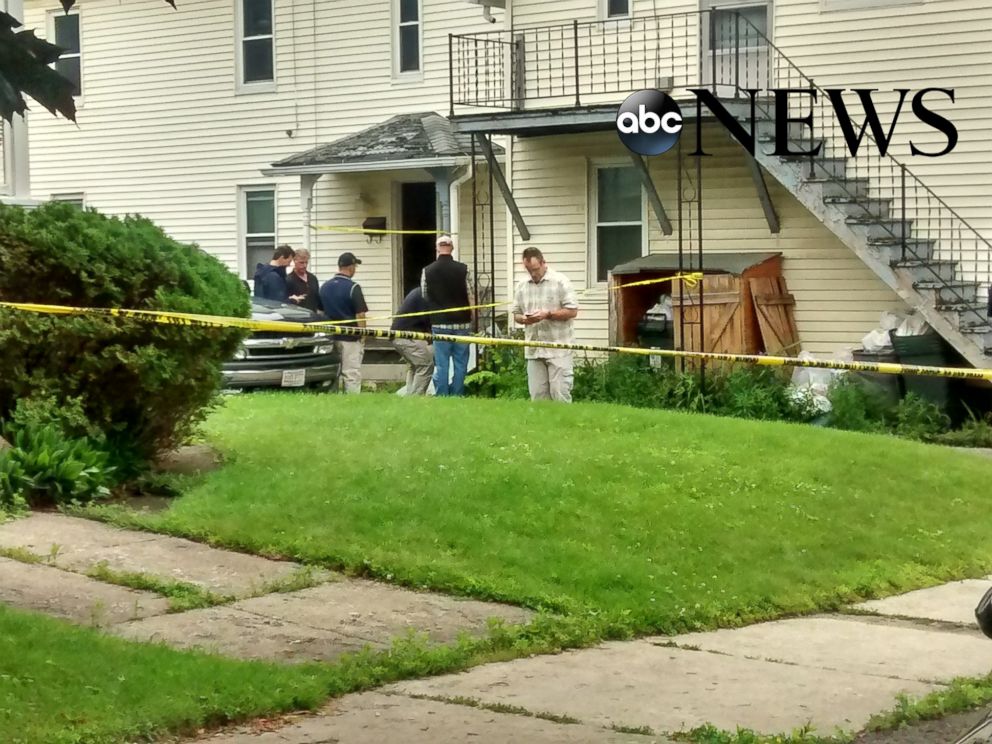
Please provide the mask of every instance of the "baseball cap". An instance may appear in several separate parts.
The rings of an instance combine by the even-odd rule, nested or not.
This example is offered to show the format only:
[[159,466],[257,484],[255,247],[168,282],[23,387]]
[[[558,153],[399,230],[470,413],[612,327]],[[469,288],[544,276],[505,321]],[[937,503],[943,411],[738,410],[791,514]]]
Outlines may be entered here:
[[345,252],[340,255],[338,261],[338,267],[342,268],[353,265],[359,265],[363,262],[350,252]]
[[436,245],[442,245],[446,244],[449,245],[453,245],[453,241],[450,235],[442,235],[437,238]]

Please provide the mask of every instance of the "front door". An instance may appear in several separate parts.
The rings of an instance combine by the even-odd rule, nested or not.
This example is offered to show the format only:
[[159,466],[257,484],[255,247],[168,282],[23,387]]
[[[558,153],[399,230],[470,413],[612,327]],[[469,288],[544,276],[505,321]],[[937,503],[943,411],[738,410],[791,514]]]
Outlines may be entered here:
[[402,266],[402,296],[419,284],[422,269],[435,260],[435,239],[434,232],[437,228],[437,213],[435,184],[431,182],[401,183],[401,229],[407,231],[430,231],[430,234],[405,234],[401,236]]

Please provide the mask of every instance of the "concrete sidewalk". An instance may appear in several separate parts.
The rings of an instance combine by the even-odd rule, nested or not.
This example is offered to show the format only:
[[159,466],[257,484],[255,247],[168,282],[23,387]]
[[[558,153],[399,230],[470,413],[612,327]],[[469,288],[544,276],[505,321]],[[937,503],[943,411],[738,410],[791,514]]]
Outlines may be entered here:
[[[741,727],[772,735],[810,725],[821,735],[862,730],[872,715],[893,709],[898,695],[923,696],[959,676],[978,676],[992,672],[992,644],[976,628],[972,612],[988,581],[962,581],[856,606],[857,614],[835,614],[765,623],[739,629],[607,643],[585,650],[484,665],[463,673],[402,683],[333,701],[319,713],[265,722],[205,737],[215,744],[288,744],[408,742],[609,742],[669,742],[671,734],[709,724],[731,731]],[[532,615],[520,608],[453,598],[323,572],[312,587],[288,592],[272,591],[301,570],[296,564],[220,550],[181,539],[119,529],[59,515],[37,514],[0,526],[0,549],[27,551],[42,560],[32,564],[0,557],[0,602],[45,612],[136,640],[163,641],[178,647],[199,647],[238,657],[286,661],[327,660],[363,647],[386,648],[393,639],[412,629],[426,633],[434,643],[448,643],[461,632],[484,633],[489,616],[524,624]],[[172,614],[167,601],[158,595],[103,583],[83,575],[100,562],[111,569],[188,582],[228,597],[227,604]],[[915,742],[951,742],[968,727],[963,719],[959,730],[943,729],[943,739],[904,739]]]

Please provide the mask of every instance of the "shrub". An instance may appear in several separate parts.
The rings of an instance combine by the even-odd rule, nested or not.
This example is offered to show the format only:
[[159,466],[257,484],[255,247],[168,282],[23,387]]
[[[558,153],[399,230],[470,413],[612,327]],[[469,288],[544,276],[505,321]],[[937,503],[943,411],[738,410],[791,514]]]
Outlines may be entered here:
[[734,417],[767,420],[808,421],[815,417],[816,411],[810,394],[795,396],[790,387],[790,379],[780,371],[765,367],[735,367],[729,373],[723,372],[714,376],[714,400],[711,405],[713,412]]
[[510,347],[488,347],[480,362],[478,371],[467,376],[465,382],[467,392],[475,396],[521,399],[529,398],[529,389],[527,379],[526,362],[521,349]]
[[869,432],[883,432],[887,430],[886,415],[891,408],[883,395],[875,389],[865,385],[845,374],[831,384],[827,397],[832,405],[828,423],[831,427],[845,430]]
[[[180,442],[202,420],[219,387],[221,363],[232,356],[245,331],[156,324],[107,316],[55,316],[0,309],[0,418],[7,418],[21,398],[49,398],[81,412],[79,427],[101,431],[115,460],[129,468]],[[239,279],[217,260],[194,247],[174,241],[148,220],[140,217],[111,218],[66,204],[50,203],[32,210],[0,205],[0,300],[108,308],[155,309],[248,317],[249,300]]]
[[0,449],[0,522],[4,514],[14,514],[24,510],[26,506],[26,495],[33,486],[33,482],[29,477],[11,449]]
[[950,428],[950,419],[937,405],[925,400],[914,393],[908,393],[895,408],[893,415],[892,429],[895,434],[902,437],[924,441],[933,441]]
[[984,418],[979,418],[968,408],[969,419],[958,429],[940,434],[936,439],[939,443],[951,446],[986,448],[992,448],[992,414],[986,414]]
[[0,502],[9,500],[16,505],[16,500],[23,499],[32,506],[47,506],[72,503],[84,503],[108,495],[113,468],[109,466],[107,453],[85,438],[69,438],[56,424],[28,425],[14,432],[4,431],[10,438],[11,447],[1,454],[9,462],[0,465]]

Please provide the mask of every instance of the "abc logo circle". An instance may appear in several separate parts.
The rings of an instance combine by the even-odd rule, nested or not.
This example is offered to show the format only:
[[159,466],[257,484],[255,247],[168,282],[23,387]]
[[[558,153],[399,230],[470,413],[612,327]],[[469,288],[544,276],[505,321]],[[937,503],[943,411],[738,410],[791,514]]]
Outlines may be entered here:
[[629,150],[645,156],[662,154],[676,145],[683,127],[683,120],[680,108],[668,95],[658,90],[646,89],[631,94],[621,105],[617,113],[616,126],[620,140]]

